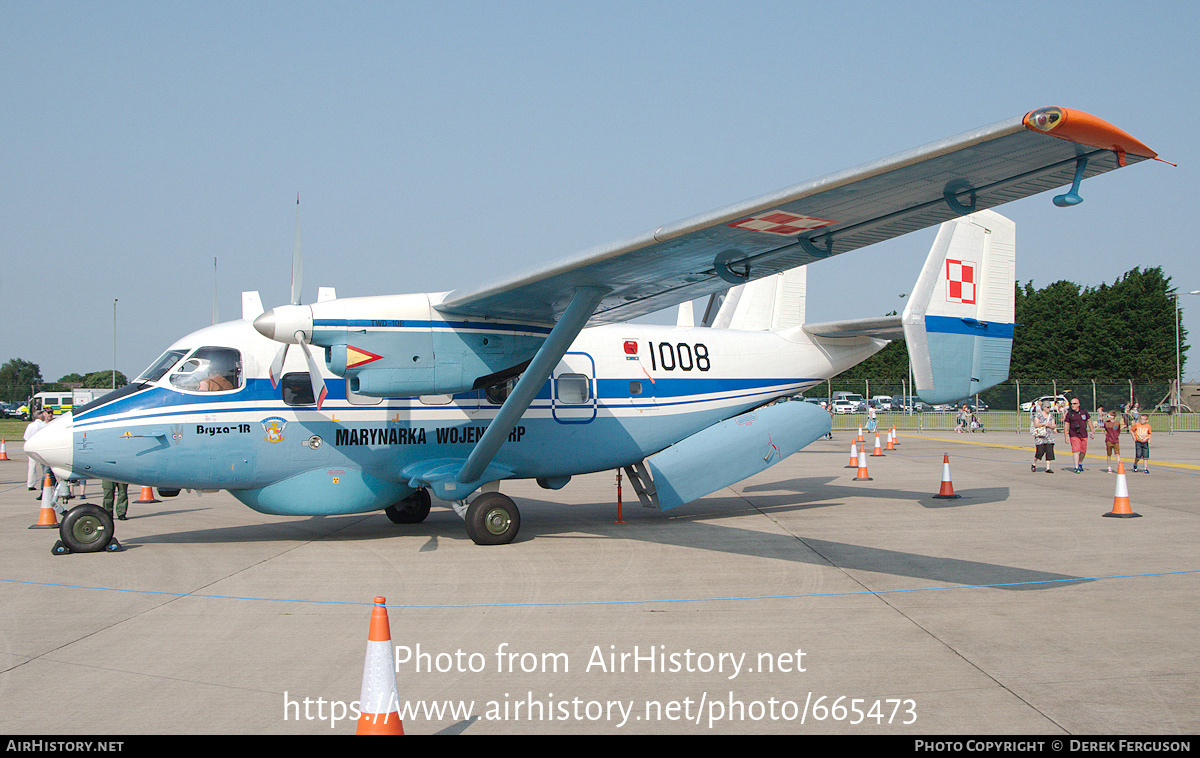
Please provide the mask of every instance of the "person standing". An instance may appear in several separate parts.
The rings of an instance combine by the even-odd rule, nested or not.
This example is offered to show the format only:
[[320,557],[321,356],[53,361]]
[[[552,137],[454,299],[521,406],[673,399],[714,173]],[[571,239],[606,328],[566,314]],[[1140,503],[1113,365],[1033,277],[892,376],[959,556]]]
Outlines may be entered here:
[[[28,456],[27,487],[30,491],[41,489],[44,477],[44,468],[32,456]],[[40,429],[45,427],[52,419],[53,415],[49,409],[44,408],[38,412],[35,418],[25,429],[23,439],[26,444]]]
[[1046,462],[1046,473],[1053,473],[1050,463],[1054,460],[1054,435],[1057,421],[1053,412],[1053,403],[1047,399],[1040,408],[1035,409],[1031,430],[1034,438],[1035,450],[1035,457],[1030,472],[1036,471],[1038,461],[1044,457]]
[[1149,414],[1140,414],[1131,427],[1130,431],[1135,443],[1135,460],[1132,472],[1138,472],[1138,465],[1139,461],[1145,460],[1145,473],[1149,473],[1149,448],[1152,430],[1150,425]]
[[105,479],[102,482],[103,495],[102,508],[118,520],[125,520],[128,506],[128,484]]
[[1075,473],[1082,473],[1083,469],[1082,464],[1086,455],[1088,439],[1094,436],[1095,425],[1089,413],[1082,409],[1079,398],[1070,400],[1070,408],[1063,419],[1071,446]]
[[1105,418],[1104,424],[1106,455],[1108,467],[1107,469],[1108,473],[1113,473],[1111,462],[1111,457],[1115,454],[1120,464],[1120,451],[1119,447],[1120,435],[1122,428],[1121,420],[1117,415],[1115,411],[1110,411]]

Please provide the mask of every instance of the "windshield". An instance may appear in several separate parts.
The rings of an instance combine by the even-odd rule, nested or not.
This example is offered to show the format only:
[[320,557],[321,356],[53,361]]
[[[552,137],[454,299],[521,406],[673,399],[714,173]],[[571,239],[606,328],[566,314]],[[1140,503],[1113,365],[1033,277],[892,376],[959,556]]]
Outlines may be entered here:
[[161,356],[148,368],[138,376],[134,383],[145,382],[153,382],[162,378],[171,367],[175,365],[186,352],[185,350],[169,350]]
[[241,357],[239,352],[233,348],[203,347],[198,349],[170,375],[170,383],[177,388],[191,391],[208,392],[235,390],[241,386]]

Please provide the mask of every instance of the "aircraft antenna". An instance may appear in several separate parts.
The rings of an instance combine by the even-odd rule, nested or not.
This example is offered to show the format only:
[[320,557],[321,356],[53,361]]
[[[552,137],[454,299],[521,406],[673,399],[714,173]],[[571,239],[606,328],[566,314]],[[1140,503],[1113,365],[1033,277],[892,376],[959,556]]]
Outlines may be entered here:
[[292,264],[291,304],[296,305],[301,304],[302,265],[300,219],[299,207],[300,203],[299,193],[297,193],[297,204],[295,231],[295,237]]
[[212,310],[212,321],[213,325],[218,324],[218,298],[217,275],[217,258],[214,256],[214,292]]

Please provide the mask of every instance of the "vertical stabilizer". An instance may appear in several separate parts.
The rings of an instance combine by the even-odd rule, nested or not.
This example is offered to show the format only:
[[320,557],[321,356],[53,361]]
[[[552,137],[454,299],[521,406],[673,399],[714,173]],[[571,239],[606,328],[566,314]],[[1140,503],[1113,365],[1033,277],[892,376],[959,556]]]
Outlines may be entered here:
[[719,328],[754,331],[788,328],[802,324],[805,316],[806,270],[803,266],[731,288],[720,308],[712,325]]
[[1008,375],[1014,329],[1015,223],[993,211],[982,211],[942,224],[901,320],[911,359],[917,394],[926,402],[941,403],[959,400],[1005,381]]

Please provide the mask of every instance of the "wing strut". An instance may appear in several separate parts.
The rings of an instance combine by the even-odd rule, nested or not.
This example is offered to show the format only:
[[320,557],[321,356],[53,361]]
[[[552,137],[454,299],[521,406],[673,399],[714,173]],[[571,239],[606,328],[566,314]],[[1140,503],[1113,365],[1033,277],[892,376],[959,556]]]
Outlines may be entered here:
[[480,478],[501,446],[571,345],[610,290],[604,287],[578,287],[571,302],[538,351],[491,423],[473,449],[456,478],[459,483],[471,483]]

